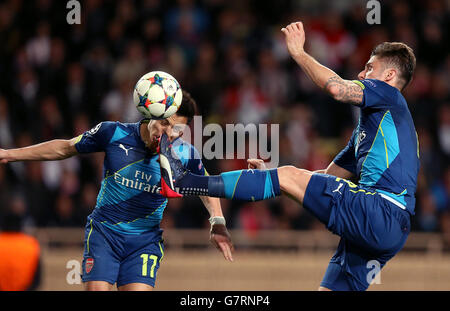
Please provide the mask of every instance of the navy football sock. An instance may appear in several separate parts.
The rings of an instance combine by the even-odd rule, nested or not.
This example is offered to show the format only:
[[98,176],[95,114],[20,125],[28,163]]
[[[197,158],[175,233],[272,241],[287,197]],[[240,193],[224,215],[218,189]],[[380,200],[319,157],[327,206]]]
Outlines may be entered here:
[[177,181],[175,187],[177,191],[183,195],[202,195],[239,200],[252,201],[262,200],[275,197],[281,194],[277,173],[277,169],[265,170],[257,170],[250,169],[248,170],[243,170],[226,172],[219,175],[211,176],[202,176],[189,173],[184,176],[181,180]]

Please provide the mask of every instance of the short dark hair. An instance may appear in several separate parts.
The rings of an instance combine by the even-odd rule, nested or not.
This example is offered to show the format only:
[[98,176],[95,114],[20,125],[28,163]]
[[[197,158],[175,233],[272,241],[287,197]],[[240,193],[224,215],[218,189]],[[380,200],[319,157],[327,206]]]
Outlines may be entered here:
[[187,123],[189,124],[197,113],[198,112],[197,105],[195,101],[189,92],[182,90],[182,96],[183,94],[182,102],[180,107],[176,113],[178,116],[182,116],[187,118]]
[[370,56],[377,56],[381,59],[394,66],[400,71],[400,77],[404,83],[401,89],[403,89],[409,84],[412,79],[413,74],[416,66],[416,58],[414,54],[413,49],[404,43],[400,42],[383,42],[375,47],[372,52]]

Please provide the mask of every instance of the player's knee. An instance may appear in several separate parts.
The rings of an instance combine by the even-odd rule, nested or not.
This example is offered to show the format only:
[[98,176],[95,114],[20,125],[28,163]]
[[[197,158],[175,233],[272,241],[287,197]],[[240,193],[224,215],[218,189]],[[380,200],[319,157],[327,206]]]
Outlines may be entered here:
[[277,169],[278,177],[281,190],[287,193],[295,198],[300,201],[303,201],[304,194],[309,181],[312,174],[312,172],[304,169],[300,169],[293,166],[284,166]]
[[287,178],[295,178],[300,176],[308,172],[307,170],[298,168],[294,166],[290,165],[286,166],[283,166],[278,168],[278,174],[279,178],[281,176]]
[[294,166],[283,166],[277,169],[279,179],[288,180],[291,182],[301,182],[301,180],[311,176],[310,175],[313,173],[309,171],[304,169],[297,168]]

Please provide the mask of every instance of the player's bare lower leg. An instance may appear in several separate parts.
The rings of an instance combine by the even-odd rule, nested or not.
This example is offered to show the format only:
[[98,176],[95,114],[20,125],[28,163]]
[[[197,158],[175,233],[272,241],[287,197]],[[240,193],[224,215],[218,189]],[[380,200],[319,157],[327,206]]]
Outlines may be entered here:
[[190,196],[191,195],[196,196],[200,195],[225,198],[237,200],[254,201],[264,200],[278,196],[283,192],[295,200],[301,203],[304,199],[306,188],[313,173],[307,170],[295,168],[294,166],[286,166],[275,169],[251,169],[226,172],[219,175],[211,176],[203,176],[192,174],[183,166],[181,162],[173,153],[171,144],[166,135],[162,135],[161,139],[159,152],[160,156],[162,183],[162,193],[168,197]]
[[85,290],[88,291],[109,291],[111,290],[113,285],[105,281],[87,281],[89,282],[85,282]]
[[302,203],[305,195],[306,189],[313,173],[313,172],[306,170],[297,168],[293,166],[284,166],[277,169],[277,173],[280,187],[281,191],[293,199],[300,203]]
[[118,288],[119,291],[153,291],[153,287],[147,284],[139,283],[128,283],[130,284],[126,284],[119,287]]

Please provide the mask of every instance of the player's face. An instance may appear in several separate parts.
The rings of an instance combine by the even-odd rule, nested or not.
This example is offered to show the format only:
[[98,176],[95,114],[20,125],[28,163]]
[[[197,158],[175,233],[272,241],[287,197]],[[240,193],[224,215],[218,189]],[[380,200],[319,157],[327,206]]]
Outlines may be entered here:
[[367,79],[375,79],[383,81],[384,79],[384,73],[385,67],[383,63],[379,60],[377,56],[372,56],[366,64],[364,70],[359,73],[358,77],[360,80]]
[[187,123],[187,117],[181,116],[175,114],[170,117],[166,119],[160,120],[152,120],[148,123],[149,139],[149,147],[152,151],[157,149],[159,139],[163,133],[166,133],[171,140],[172,140],[183,135],[183,128]]

